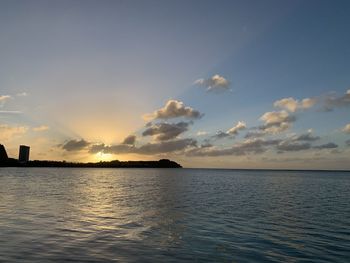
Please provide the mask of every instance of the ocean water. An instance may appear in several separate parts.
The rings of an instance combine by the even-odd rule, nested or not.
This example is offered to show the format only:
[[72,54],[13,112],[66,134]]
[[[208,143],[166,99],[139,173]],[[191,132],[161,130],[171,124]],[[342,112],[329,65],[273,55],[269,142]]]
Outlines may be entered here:
[[0,168],[0,262],[350,262],[350,172],[254,171],[187,169],[106,169]]

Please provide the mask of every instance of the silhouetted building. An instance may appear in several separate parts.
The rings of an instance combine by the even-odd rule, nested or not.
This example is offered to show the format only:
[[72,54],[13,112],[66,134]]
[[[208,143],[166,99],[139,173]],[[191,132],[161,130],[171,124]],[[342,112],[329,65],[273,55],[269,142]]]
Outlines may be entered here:
[[29,160],[29,156],[30,148],[29,146],[21,145],[20,144],[19,153],[19,162],[22,163],[27,163]]
[[0,162],[6,162],[8,160],[8,156],[5,148],[4,145],[0,144]]

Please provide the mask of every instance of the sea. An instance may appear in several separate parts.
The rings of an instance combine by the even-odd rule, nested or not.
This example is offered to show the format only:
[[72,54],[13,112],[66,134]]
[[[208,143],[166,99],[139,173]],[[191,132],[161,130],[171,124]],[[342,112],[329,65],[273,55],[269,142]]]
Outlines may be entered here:
[[0,168],[0,262],[192,262],[350,262],[350,172],[314,171],[223,170],[215,169],[108,169],[78,168]]

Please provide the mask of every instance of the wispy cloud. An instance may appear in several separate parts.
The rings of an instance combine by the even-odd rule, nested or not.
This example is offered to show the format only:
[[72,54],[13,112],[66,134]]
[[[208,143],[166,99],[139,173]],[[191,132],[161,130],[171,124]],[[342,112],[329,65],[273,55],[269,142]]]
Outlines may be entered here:
[[5,141],[13,139],[16,136],[20,136],[24,134],[28,131],[28,127],[24,126],[11,126],[4,124],[0,124],[0,139],[1,141]]
[[28,93],[26,92],[20,92],[22,93],[17,93],[16,96],[21,97],[29,96],[28,95]]
[[225,132],[221,131],[219,131],[213,136],[211,137],[214,139],[219,139],[229,137],[233,137],[238,134],[239,131],[242,130],[246,129],[246,123],[242,121],[239,121],[238,123],[231,128]]
[[37,132],[41,132],[49,130],[49,127],[45,125],[43,125],[36,127],[32,128],[32,130]]
[[338,97],[334,95],[327,95],[324,103],[324,108],[328,111],[330,111],[338,107],[345,107],[350,106],[350,89],[348,90],[347,90],[345,94],[339,97]]
[[204,136],[208,134],[208,132],[204,131],[199,131],[195,134],[198,136]]
[[218,74],[217,74],[207,79],[199,79],[194,82],[195,85],[197,85],[205,87],[208,92],[217,92],[228,91],[230,86],[230,81],[223,77]]

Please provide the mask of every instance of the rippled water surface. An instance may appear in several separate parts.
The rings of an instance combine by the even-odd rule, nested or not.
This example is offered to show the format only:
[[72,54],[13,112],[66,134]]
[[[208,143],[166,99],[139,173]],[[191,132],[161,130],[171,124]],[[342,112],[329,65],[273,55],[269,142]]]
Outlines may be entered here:
[[350,262],[350,173],[338,172],[235,171],[231,170],[153,169],[92,169],[0,168],[0,262],[177,262],[181,261],[200,262]]

